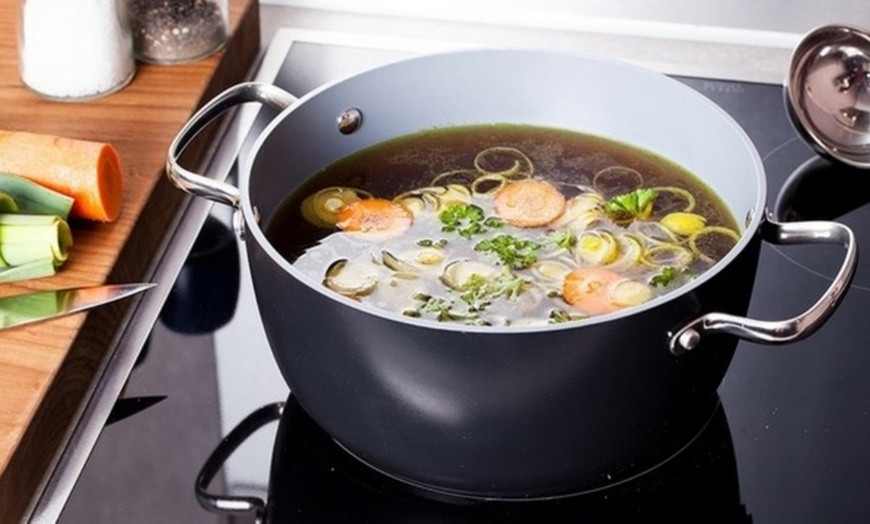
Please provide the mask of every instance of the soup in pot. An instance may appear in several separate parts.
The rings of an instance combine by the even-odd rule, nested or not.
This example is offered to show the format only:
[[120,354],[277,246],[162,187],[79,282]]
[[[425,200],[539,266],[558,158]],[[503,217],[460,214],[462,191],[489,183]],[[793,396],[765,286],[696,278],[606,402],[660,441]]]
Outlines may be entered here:
[[638,306],[688,283],[708,269],[735,245],[740,235],[731,212],[706,184],[683,168],[651,152],[610,139],[561,129],[503,124],[442,128],[397,138],[354,153],[319,172],[285,200],[267,225],[266,234],[273,246],[299,270],[333,291],[380,309],[437,322],[502,326],[573,322]]

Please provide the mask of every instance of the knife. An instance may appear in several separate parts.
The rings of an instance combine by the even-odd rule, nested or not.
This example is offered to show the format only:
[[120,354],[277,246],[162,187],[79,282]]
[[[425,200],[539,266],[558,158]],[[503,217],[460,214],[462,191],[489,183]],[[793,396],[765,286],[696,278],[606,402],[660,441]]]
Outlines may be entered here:
[[130,284],[104,285],[35,292],[0,298],[0,331],[10,328],[42,321],[87,310],[135,295],[155,286],[155,283],[133,283]]

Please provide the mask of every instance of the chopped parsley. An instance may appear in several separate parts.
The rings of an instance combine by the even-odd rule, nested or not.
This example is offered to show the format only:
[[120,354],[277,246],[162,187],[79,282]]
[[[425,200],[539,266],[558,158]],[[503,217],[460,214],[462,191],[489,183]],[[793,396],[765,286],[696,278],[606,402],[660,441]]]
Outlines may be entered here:
[[604,203],[604,210],[614,220],[619,221],[632,220],[636,218],[647,218],[650,214],[652,210],[652,205],[657,195],[656,190],[645,188],[647,189],[638,189],[612,198]]
[[495,254],[504,265],[514,269],[523,269],[531,266],[539,260],[537,254],[544,246],[537,242],[530,240],[519,239],[513,236],[502,234],[490,239],[485,239],[476,244],[474,250],[481,252],[489,252]]
[[570,313],[562,309],[554,309],[550,311],[548,322],[551,324],[558,324],[582,320],[589,317],[587,315],[577,312]]
[[501,299],[512,300],[519,296],[528,282],[507,272],[493,278],[487,278],[476,274],[471,277],[457,300],[441,296],[435,296],[424,293],[415,294],[413,298],[420,303],[418,307],[407,309],[403,312],[406,316],[419,317],[425,314],[433,315],[439,322],[452,322],[459,321],[467,324],[480,325],[486,322],[480,318],[480,313],[490,306],[494,300]]
[[434,240],[430,239],[422,239],[416,242],[419,247],[427,247],[444,248],[449,242],[445,239]]
[[472,322],[480,317],[476,311],[463,312],[455,310],[453,301],[447,298],[421,293],[414,295],[414,299],[421,302],[418,312],[405,311],[405,316],[418,316],[419,313],[431,313],[435,314],[437,320],[442,322],[451,321],[459,321]]
[[669,267],[663,267],[660,273],[651,277],[649,281],[649,284],[654,287],[665,287],[672,283],[680,275],[676,268],[668,266]]
[[526,281],[509,273],[505,273],[493,278],[486,278],[476,274],[472,275],[460,298],[467,304],[472,311],[482,311],[491,304],[492,300],[503,298],[511,300],[516,298],[523,290]]
[[548,248],[554,250],[562,249],[570,251],[577,244],[577,235],[570,229],[566,229],[563,231],[552,231],[547,234],[545,238],[545,242]]
[[571,319],[570,315],[565,311],[561,309],[554,309],[550,311],[549,318],[550,323],[562,323],[569,322]]
[[439,219],[442,224],[442,231],[447,232],[456,232],[465,238],[471,238],[473,235],[485,233],[488,229],[497,228],[502,226],[502,221],[496,217],[485,217],[483,209],[477,205],[462,203],[456,203],[445,208],[439,215]]

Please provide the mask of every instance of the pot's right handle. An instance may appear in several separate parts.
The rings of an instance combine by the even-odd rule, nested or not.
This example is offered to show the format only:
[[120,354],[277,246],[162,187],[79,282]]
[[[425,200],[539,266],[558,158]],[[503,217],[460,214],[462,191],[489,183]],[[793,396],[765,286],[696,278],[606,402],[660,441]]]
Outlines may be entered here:
[[780,344],[796,341],[807,337],[823,324],[836,308],[848,287],[856,269],[858,255],[854,232],[847,226],[837,222],[819,221],[809,221],[778,223],[768,216],[761,226],[762,239],[772,243],[784,245],[805,244],[841,244],[846,250],[843,264],[829,287],[816,303],[803,313],[789,319],[777,321],[763,321],[721,313],[708,313],[696,319],[670,335],[670,349],[673,354],[680,355],[695,348],[705,335],[715,333],[730,334],[749,341],[770,344]]
[[204,197],[219,203],[225,204],[238,209],[240,205],[239,189],[229,184],[211,179],[188,170],[179,165],[178,158],[193,138],[211,121],[228,109],[247,102],[259,102],[281,111],[294,103],[297,98],[278,87],[270,84],[255,82],[246,82],[231,87],[216,96],[195,113],[182,128],[171,143],[168,151],[166,169],[167,175],[174,185],[191,194]]

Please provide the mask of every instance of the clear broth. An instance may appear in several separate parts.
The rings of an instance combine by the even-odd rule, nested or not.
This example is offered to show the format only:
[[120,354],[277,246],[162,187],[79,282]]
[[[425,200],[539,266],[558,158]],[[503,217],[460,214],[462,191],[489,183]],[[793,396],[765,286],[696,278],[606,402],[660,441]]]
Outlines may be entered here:
[[[359,238],[337,228],[311,224],[300,211],[306,198],[330,187],[354,188],[388,200],[431,185],[434,178],[446,172],[468,170],[481,152],[490,148],[512,148],[522,152],[535,168],[531,178],[547,180],[569,200],[592,189],[606,201],[639,188],[677,188],[694,196],[692,213],[705,217],[705,226],[733,231],[735,237],[705,234],[703,252],[713,257],[697,257],[684,266],[675,281],[663,286],[649,283],[666,266],[640,267],[623,271],[627,277],[649,286],[653,292],[647,300],[663,294],[697,277],[734,245],[739,228],[727,207],[706,184],[682,167],[649,151],[602,137],[560,129],[520,125],[496,124],[433,129],[387,141],[346,156],[310,178],[300,189],[290,194],[268,222],[265,234],[280,254],[313,279],[327,281],[326,276],[339,258],[383,265],[384,252],[421,267],[424,277],[386,270],[376,292],[342,293],[394,312],[442,321],[489,325],[531,324],[581,320],[595,314],[566,302],[559,279],[541,278],[536,268],[510,269],[491,255],[473,249],[480,238],[468,239],[444,231],[436,213],[425,220],[415,219],[408,238],[359,242]],[[466,289],[438,289],[448,263],[475,258],[531,283],[519,295],[494,297],[491,301],[468,303],[461,298]],[[686,206],[682,193],[658,191],[649,221],[655,221]],[[420,240],[447,242],[445,259],[436,264],[420,264],[412,258]],[[488,235],[509,234],[522,239],[541,239],[555,228],[550,225],[537,228],[499,228]],[[518,163],[516,155],[489,155],[486,168],[492,172],[507,172]],[[576,230],[577,238],[585,231],[603,230],[619,236],[636,226],[618,225],[606,221]],[[581,268],[589,262],[575,252],[551,257],[572,269],[571,261]],[[490,195],[472,199],[489,217],[493,214]],[[439,185],[468,180],[465,174],[440,178]],[[438,298],[441,308],[424,301],[423,297]],[[688,245],[689,239],[677,236],[677,244]]]

